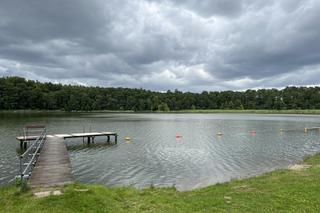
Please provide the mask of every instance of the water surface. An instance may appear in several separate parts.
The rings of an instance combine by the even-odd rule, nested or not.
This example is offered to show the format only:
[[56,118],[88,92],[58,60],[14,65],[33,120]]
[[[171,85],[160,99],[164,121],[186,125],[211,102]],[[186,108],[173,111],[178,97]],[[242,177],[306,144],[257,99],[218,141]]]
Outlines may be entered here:
[[[320,152],[320,131],[311,131],[304,133],[303,128],[308,127],[320,126],[320,116],[284,115],[230,114],[124,114],[102,113],[53,113],[9,114],[1,113],[0,118],[0,184],[5,184],[13,180],[18,171],[18,161],[17,154],[19,143],[14,139],[17,135],[22,134],[22,129],[25,124],[33,122],[47,124],[48,134],[63,133],[71,133],[87,131],[115,131],[119,133],[118,145],[108,145],[103,138],[96,140],[96,144],[89,146],[83,144],[82,139],[70,139],[66,140],[75,179],[87,183],[98,183],[110,186],[118,186],[129,185],[137,187],[156,186],[175,186],[179,189],[190,189],[204,186],[233,179],[256,175],[279,168],[283,168],[302,160],[304,156]],[[287,129],[292,131],[282,133],[278,129]],[[124,137],[130,137],[132,141],[125,141]],[[222,132],[224,136],[217,136],[218,132]],[[175,138],[178,133],[182,138]]]

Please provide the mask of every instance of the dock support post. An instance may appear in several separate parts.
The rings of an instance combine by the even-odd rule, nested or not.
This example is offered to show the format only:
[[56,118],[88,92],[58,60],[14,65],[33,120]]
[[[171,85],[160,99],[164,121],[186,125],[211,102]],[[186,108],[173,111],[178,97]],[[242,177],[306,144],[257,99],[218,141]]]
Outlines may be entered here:
[[115,134],[115,144],[117,144],[117,134]]
[[95,137],[93,135],[92,140],[93,145],[94,143],[94,141]]
[[89,146],[90,142],[90,137],[87,137],[87,143]]
[[107,135],[107,142],[110,142],[110,137],[111,136]]
[[23,149],[27,149],[27,141],[20,140],[20,148]]

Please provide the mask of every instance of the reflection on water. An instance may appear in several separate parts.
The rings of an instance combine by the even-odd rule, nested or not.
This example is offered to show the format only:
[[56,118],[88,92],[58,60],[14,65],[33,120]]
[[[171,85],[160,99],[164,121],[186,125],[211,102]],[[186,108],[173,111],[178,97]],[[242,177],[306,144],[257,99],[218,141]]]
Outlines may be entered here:
[[67,148],[68,151],[78,151],[88,149],[107,149],[108,147],[117,146],[117,144],[113,142],[109,142],[105,141],[96,143],[98,142],[88,144],[87,142],[84,142],[72,145],[68,145]]
[[90,128],[94,131],[115,131],[119,133],[118,145],[106,143],[102,138],[89,146],[80,139],[70,139],[66,140],[75,178],[79,181],[90,183],[101,183],[109,186],[120,185],[130,185],[138,187],[148,186],[152,183],[156,186],[175,186],[180,189],[191,189],[229,180],[234,178],[245,177],[259,174],[279,168],[282,168],[299,161],[306,155],[315,153],[320,151],[320,134],[318,130],[304,132],[305,127],[320,126],[320,116],[266,115],[224,114],[136,114],[84,113],[80,114],[54,113],[47,114],[28,114],[28,116],[0,115],[0,185],[8,182],[16,175],[18,167],[18,161],[16,149],[19,145],[15,138],[21,131],[24,124],[32,122],[46,123],[49,133],[64,133],[81,132]]

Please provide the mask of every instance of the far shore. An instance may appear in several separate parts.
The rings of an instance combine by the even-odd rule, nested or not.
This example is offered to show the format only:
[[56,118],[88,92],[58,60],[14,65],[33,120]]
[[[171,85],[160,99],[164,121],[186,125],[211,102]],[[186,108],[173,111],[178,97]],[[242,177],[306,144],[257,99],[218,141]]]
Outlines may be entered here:
[[243,110],[229,109],[190,109],[182,110],[174,111],[176,110],[166,111],[144,111],[122,110],[103,110],[81,111],[75,111],[53,110],[32,110],[28,109],[26,110],[0,110],[0,114],[11,113],[67,113],[196,113],[194,114],[199,113],[199,114],[206,113],[219,114],[217,113],[244,114],[293,114],[320,115],[320,109],[303,109],[277,110],[252,109]]

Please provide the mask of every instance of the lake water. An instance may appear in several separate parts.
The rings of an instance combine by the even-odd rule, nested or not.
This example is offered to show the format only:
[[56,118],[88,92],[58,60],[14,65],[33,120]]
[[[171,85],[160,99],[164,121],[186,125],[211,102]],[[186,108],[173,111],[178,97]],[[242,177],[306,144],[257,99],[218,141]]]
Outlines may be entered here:
[[[22,134],[22,129],[25,124],[32,123],[45,123],[49,134],[64,133],[73,133],[87,131],[115,131],[119,133],[118,145],[108,145],[103,138],[96,138],[96,143],[90,146],[83,144],[82,139],[68,139],[66,142],[72,164],[74,177],[78,181],[88,183],[98,183],[110,186],[123,186],[146,187],[152,184],[156,186],[175,186],[179,189],[183,190],[202,187],[219,182],[227,181],[231,179],[252,176],[280,168],[284,168],[302,160],[304,156],[320,152],[320,134],[317,130],[304,133],[304,127],[320,126],[320,116],[282,115],[230,114],[125,114],[103,113],[52,113],[10,114],[0,113],[0,185],[6,184],[13,180],[18,171],[18,158],[19,144],[15,137]],[[293,130],[280,133],[279,128]],[[125,141],[124,137],[130,137],[132,141]],[[217,136],[218,132],[222,132],[224,136]],[[176,138],[176,134],[180,134],[183,138]]]

